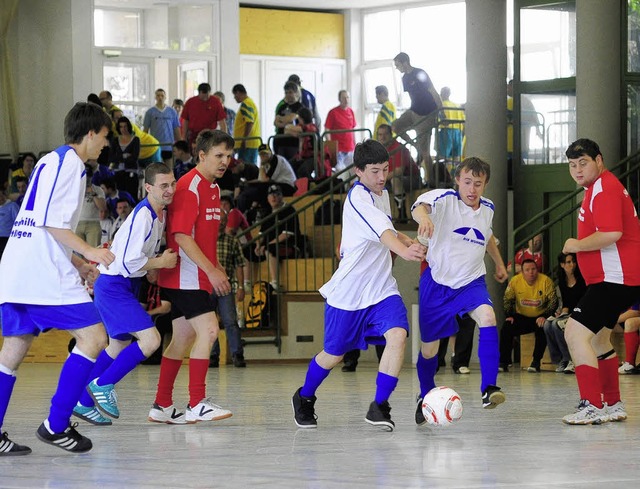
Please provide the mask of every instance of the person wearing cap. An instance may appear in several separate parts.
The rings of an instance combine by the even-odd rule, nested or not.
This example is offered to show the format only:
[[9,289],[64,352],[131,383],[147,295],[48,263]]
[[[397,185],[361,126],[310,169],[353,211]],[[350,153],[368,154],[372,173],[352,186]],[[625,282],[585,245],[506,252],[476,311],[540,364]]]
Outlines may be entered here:
[[231,89],[236,102],[241,104],[233,128],[233,135],[236,141],[237,159],[256,165],[258,157],[258,149],[261,139],[243,139],[247,138],[260,137],[261,133],[258,110],[256,104],[247,94],[246,88],[241,84],[237,84]]
[[267,190],[271,184],[278,184],[284,196],[292,196],[296,190],[295,179],[296,181],[296,175],[288,160],[281,156],[272,153],[268,145],[262,144],[258,149],[260,160],[258,179],[246,182],[245,188],[238,196],[238,207],[241,212],[245,212],[256,201],[260,207],[267,207]]
[[268,187],[267,194],[268,203],[272,211],[264,220],[260,229],[260,240],[256,242],[255,255],[260,256],[266,256],[268,264],[271,285],[276,290],[282,289],[277,280],[277,269],[279,259],[296,257],[297,247],[301,237],[299,222],[295,209],[290,205],[284,203],[283,196],[283,191],[280,185],[274,183]]
[[312,113],[313,117],[313,121],[317,129],[317,132],[320,132],[321,128],[321,123],[322,121],[317,107],[316,100],[315,96],[309,91],[302,87],[300,78],[297,74],[293,74],[289,76],[288,81],[297,84],[300,90],[300,101],[304,107],[308,108]]
[[208,129],[219,129],[227,133],[227,128],[226,119],[227,115],[222,104],[218,98],[211,96],[211,86],[207,83],[201,83],[198,87],[198,95],[187,100],[184,106],[181,117],[184,121],[183,126],[183,133],[192,146],[201,130]]

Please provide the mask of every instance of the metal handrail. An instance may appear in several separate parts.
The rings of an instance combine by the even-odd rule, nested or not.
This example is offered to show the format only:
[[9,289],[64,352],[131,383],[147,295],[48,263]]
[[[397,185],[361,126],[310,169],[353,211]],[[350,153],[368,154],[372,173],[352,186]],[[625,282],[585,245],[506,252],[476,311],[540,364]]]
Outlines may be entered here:
[[[516,242],[516,237],[518,233],[535,224],[535,222],[548,216],[555,210],[574,199],[585,189],[577,188],[547,208],[532,217],[514,229],[509,237],[509,248],[515,254],[516,250],[521,249],[528,241],[541,232],[548,230],[564,218],[573,213],[581,207],[581,202],[577,202],[567,210],[534,231],[528,234],[520,241]],[[618,175],[618,179],[622,179],[640,169],[640,150],[626,157],[613,167],[608,170],[616,174],[627,165],[637,159],[636,163]]]

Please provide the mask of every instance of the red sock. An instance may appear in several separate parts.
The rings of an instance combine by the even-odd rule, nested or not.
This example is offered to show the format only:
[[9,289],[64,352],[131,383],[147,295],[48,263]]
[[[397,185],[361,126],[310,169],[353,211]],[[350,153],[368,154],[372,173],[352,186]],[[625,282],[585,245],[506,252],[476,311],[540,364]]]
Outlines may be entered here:
[[637,331],[628,333],[624,333],[625,353],[625,361],[632,365],[636,365],[635,364],[636,357],[640,343],[640,338]]
[[576,379],[578,384],[581,399],[586,399],[593,405],[598,408],[602,408],[602,390],[599,372],[597,368],[586,365],[578,365],[575,370]]
[[208,371],[209,359],[197,359],[191,358],[189,361],[189,395],[190,399],[189,406],[193,407],[197,405],[200,401],[206,397],[206,376]]
[[156,398],[155,403],[162,407],[168,407],[173,405],[172,394],[175,380],[182,364],[182,360],[171,359],[163,356],[161,360],[160,373],[158,383]]
[[603,394],[603,400],[610,406],[621,400],[619,385],[618,362],[618,358],[616,355],[615,357],[603,360],[598,360],[599,368],[598,368]]

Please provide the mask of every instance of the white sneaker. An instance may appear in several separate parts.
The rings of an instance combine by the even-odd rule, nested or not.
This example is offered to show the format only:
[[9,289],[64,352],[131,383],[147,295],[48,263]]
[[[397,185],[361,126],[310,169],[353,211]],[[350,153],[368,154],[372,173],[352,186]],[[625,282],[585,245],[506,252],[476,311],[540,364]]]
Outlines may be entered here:
[[186,413],[186,423],[195,423],[201,421],[214,421],[228,418],[232,416],[232,412],[218,405],[214,404],[210,397],[202,400],[194,407],[187,406]]
[[571,361],[569,361],[564,371],[565,374],[574,374],[575,372],[575,364]]
[[601,424],[610,420],[607,410],[607,406],[605,405],[601,408],[597,408],[588,401],[583,399],[580,402],[575,413],[563,417],[562,420],[565,424],[578,425]]
[[470,374],[470,370],[469,368],[465,366],[460,366],[458,370],[460,374]]
[[633,365],[628,362],[624,362],[623,365],[620,366],[618,370],[619,374],[631,374],[635,373],[636,370],[634,365]]
[[168,407],[162,407],[155,403],[154,403],[149,413],[148,421],[157,423],[176,424],[186,424],[185,414],[179,411],[172,405]]
[[619,401],[611,406],[606,406],[607,413],[610,421],[616,422],[617,421],[623,421],[627,419],[627,414],[625,410],[624,403],[621,401]]

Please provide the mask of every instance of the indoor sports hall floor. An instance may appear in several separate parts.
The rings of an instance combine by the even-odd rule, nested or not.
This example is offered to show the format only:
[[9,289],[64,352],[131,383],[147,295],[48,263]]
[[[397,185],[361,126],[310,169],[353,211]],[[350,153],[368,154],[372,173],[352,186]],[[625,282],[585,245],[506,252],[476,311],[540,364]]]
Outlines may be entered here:
[[[628,421],[597,426],[566,426],[560,420],[579,401],[574,376],[545,372],[533,374],[517,370],[499,376],[499,384],[507,394],[507,402],[494,410],[481,410],[477,364],[470,375],[454,375],[448,367],[436,377],[439,384],[456,388],[464,402],[464,417],[452,427],[436,429],[416,426],[414,420],[416,385],[415,372],[407,365],[391,401],[396,430],[389,434],[363,422],[375,388],[375,366],[359,365],[357,373],[343,373],[337,367],[317,393],[318,430],[300,430],[293,424],[290,397],[303,380],[306,365],[250,365],[245,370],[229,367],[209,371],[208,392],[219,404],[234,411],[233,417],[223,421],[177,426],[148,423],[147,416],[155,391],[159,367],[142,365],[117,387],[121,416],[111,427],[95,427],[80,420],[79,431],[93,439],[94,450],[82,455],[71,455],[36,440],[35,430],[45,417],[60,365],[26,364],[21,367],[4,428],[14,440],[34,449],[30,456],[0,458],[0,488],[12,488],[344,488],[598,488],[637,488],[640,477],[640,376],[621,376],[621,384],[629,415]],[[176,404],[186,404],[187,369],[183,367],[177,382]]]

